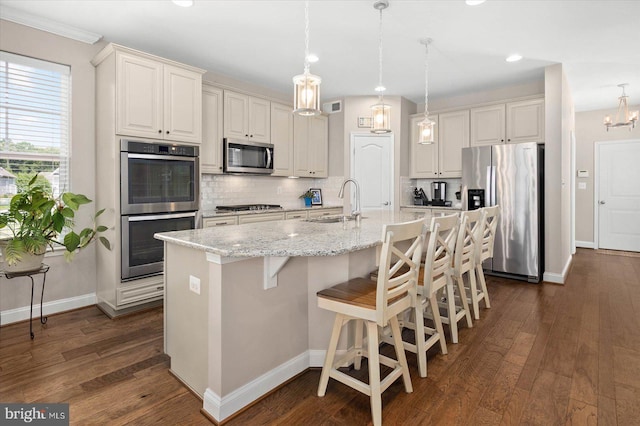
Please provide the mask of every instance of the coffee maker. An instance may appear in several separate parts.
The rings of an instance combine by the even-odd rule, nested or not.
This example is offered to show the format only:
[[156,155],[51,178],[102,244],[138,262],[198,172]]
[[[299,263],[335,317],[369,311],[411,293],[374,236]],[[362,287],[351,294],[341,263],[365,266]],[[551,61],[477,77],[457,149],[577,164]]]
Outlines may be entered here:
[[432,205],[437,206],[446,206],[446,189],[447,183],[442,181],[435,181],[431,183],[432,187]]

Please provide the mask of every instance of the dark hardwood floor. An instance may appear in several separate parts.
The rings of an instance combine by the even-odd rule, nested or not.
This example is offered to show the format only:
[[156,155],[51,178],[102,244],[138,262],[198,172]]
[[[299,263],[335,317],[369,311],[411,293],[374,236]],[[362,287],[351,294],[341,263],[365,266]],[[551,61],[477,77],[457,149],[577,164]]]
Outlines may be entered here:
[[[449,355],[438,354],[436,345],[428,360],[428,379],[418,376],[415,355],[408,353],[414,392],[406,395],[399,380],[383,394],[383,423],[391,425],[453,424],[466,425],[640,425],[640,257],[601,254],[589,249],[577,251],[566,285],[543,284],[539,285],[488,277],[492,308],[483,312],[472,328],[461,327],[459,345],[449,344]],[[162,352],[162,312],[161,308],[111,321],[93,307],[49,317],[46,327],[34,321],[35,341],[29,339],[27,322],[0,328],[0,402],[69,402],[71,424],[210,425],[200,413],[201,402],[168,373],[169,360]],[[369,398],[330,379],[326,397],[316,397],[320,369],[311,369],[232,419],[227,425],[370,425]],[[353,374],[366,374],[365,368]]]

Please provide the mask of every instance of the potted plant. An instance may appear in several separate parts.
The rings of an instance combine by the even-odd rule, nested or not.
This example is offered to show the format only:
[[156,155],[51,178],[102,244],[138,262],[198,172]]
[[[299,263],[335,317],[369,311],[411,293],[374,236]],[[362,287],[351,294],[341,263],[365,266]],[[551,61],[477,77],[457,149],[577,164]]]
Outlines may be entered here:
[[310,207],[312,204],[313,192],[312,194],[311,190],[307,190],[302,195],[301,194],[299,198],[304,198],[305,204],[306,207]]
[[[102,214],[104,209],[98,211],[93,218],[93,226],[84,228],[78,232],[74,231],[74,217],[80,206],[93,202],[84,195],[65,192],[56,198],[42,185],[37,182],[37,173],[30,181],[26,190],[13,196],[7,210],[0,212],[0,244],[6,272],[22,272],[39,269],[47,246],[52,248],[56,245],[65,246],[65,259],[71,261],[75,253],[97,239],[110,251],[109,240],[99,234],[107,230],[107,226],[98,226],[95,219]],[[60,234],[65,234],[61,241]]]

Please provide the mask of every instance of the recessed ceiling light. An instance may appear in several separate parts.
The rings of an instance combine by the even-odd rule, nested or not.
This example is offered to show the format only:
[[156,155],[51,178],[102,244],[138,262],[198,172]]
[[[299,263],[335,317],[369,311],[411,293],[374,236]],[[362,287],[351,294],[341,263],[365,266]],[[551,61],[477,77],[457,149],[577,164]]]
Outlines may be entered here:
[[179,6],[184,7],[189,7],[193,6],[194,2],[193,0],[172,0],[173,3]]
[[513,54],[509,56],[506,59],[507,62],[515,62],[519,61],[523,58],[522,55],[517,54]]
[[317,55],[311,53],[307,56],[307,60],[309,63],[313,63],[318,62],[319,59]]
[[485,0],[466,0],[466,4],[470,6],[474,6],[479,5],[485,2]]

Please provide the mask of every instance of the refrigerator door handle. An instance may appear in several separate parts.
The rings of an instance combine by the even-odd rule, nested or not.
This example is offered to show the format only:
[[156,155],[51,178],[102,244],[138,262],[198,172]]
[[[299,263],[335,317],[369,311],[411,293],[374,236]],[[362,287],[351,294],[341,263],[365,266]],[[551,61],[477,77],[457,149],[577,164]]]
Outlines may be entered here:
[[490,192],[489,195],[489,206],[493,206],[497,204],[496,195],[497,192],[496,187],[496,167],[494,166],[489,166],[489,171],[488,175],[490,180],[488,187]]

